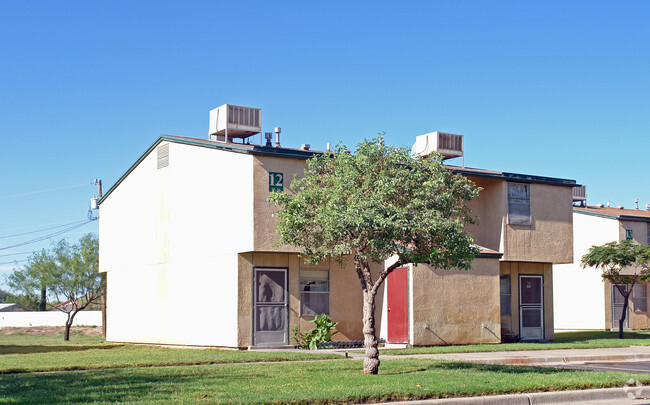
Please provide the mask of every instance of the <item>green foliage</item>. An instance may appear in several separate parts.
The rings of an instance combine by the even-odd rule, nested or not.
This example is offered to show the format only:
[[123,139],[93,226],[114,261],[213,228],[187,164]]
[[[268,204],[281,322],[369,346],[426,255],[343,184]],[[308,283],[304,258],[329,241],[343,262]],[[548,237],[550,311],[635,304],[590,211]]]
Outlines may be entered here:
[[354,254],[359,260],[380,263],[396,254],[402,263],[428,263],[435,267],[468,269],[477,251],[464,227],[475,220],[467,203],[479,193],[473,183],[465,177],[452,174],[442,163],[439,154],[424,158],[410,156],[410,149],[386,146],[381,136],[375,139],[362,141],[353,155],[340,143],[333,152],[310,158],[303,178],[295,178],[290,185],[291,193],[273,192],[269,200],[282,207],[279,212],[278,230],[283,242],[299,247],[303,256],[310,262],[319,262],[329,257],[344,261],[344,255]]
[[68,314],[65,340],[69,339],[69,329],[77,312],[85,309],[100,299],[103,291],[102,278],[98,271],[98,237],[93,234],[86,234],[75,244],[71,245],[64,239],[54,243],[50,251],[43,250],[34,254],[28,259],[28,263],[21,269],[15,269],[8,278],[8,284],[15,291],[29,301],[43,301],[47,298],[47,305]]
[[319,349],[318,348],[319,343],[331,341],[331,337],[339,332],[334,330],[338,322],[333,322],[329,316],[325,314],[322,314],[315,317],[311,322],[315,323],[316,327],[310,331],[304,334],[300,333],[298,327],[294,326],[292,329],[292,339],[298,347],[313,350]]
[[[611,242],[601,246],[592,246],[587,253],[582,257],[581,262],[582,267],[594,267],[601,270],[603,279],[611,282],[618,290],[624,299],[624,303],[619,321],[619,338],[623,339],[624,322],[627,312],[629,298],[634,286],[637,281],[645,281],[650,279],[650,245],[641,245],[633,241],[626,240],[619,243]],[[631,287],[628,290],[621,285],[627,284]]]
[[634,281],[644,281],[650,279],[650,245],[642,245],[635,242],[626,240],[619,243],[611,242],[601,246],[592,246],[587,253],[582,257],[581,262],[582,267],[593,267],[601,270],[603,279],[608,280],[615,284],[628,284]]

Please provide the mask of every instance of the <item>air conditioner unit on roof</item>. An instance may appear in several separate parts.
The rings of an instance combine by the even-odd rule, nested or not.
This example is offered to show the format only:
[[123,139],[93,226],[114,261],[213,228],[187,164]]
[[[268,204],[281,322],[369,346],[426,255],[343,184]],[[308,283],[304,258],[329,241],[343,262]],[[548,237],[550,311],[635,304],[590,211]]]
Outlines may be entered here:
[[209,133],[210,139],[226,142],[238,138],[244,139],[261,132],[261,109],[257,108],[225,104],[210,111]]
[[421,135],[416,137],[416,141],[412,149],[412,155],[427,156],[434,151],[436,151],[442,155],[444,159],[459,157],[463,157],[463,135],[462,135],[437,131]]

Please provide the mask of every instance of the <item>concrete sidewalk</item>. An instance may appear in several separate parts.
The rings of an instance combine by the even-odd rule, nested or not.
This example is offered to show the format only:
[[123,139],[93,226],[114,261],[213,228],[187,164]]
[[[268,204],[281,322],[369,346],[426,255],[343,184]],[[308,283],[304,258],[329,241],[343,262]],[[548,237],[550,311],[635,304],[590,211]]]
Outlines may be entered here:
[[[573,363],[592,361],[617,361],[650,360],[650,346],[631,346],[629,347],[585,349],[532,350],[524,351],[510,351],[488,352],[429,354],[395,355],[388,355],[380,353],[380,359],[417,358],[463,361],[486,364],[521,365],[547,365]],[[364,353],[356,353],[345,350],[332,350],[337,353],[359,359],[364,358]]]

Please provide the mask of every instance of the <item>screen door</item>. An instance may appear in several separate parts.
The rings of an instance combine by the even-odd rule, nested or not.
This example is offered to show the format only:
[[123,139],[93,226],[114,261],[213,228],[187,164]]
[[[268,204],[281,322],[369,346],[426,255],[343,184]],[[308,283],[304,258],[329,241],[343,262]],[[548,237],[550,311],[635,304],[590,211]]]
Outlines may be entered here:
[[254,325],[253,344],[256,346],[271,346],[288,345],[288,313],[287,284],[287,269],[267,268],[256,268],[254,280]]
[[520,303],[520,335],[522,339],[544,339],[544,333],[543,298],[543,276],[539,275],[528,275],[519,277],[519,285],[520,289],[519,293]]
[[[623,310],[625,298],[620,292],[616,285],[612,285],[612,329],[619,329],[619,321],[623,313]],[[623,327],[628,329],[628,320],[629,316],[626,314]],[[623,290],[627,292],[627,285],[622,285]]]

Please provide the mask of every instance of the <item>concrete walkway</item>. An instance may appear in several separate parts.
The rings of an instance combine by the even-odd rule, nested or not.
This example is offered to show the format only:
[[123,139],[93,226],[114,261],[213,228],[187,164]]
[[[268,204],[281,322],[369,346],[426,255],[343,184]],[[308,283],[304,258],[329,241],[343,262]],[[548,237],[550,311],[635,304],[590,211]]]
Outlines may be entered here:
[[[630,346],[631,347],[583,349],[535,350],[521,351],[510,351],[488,352],[429,354],[389,355],[380,353],[380,359],[416,358],[464,361],[486,364],[521,365],[549,365],[593,361],[617,361],[650,360],[650,346]],[[326,351],[343,355],[358,359],[364,359],[364,353],[341,349],[335,349]]]

